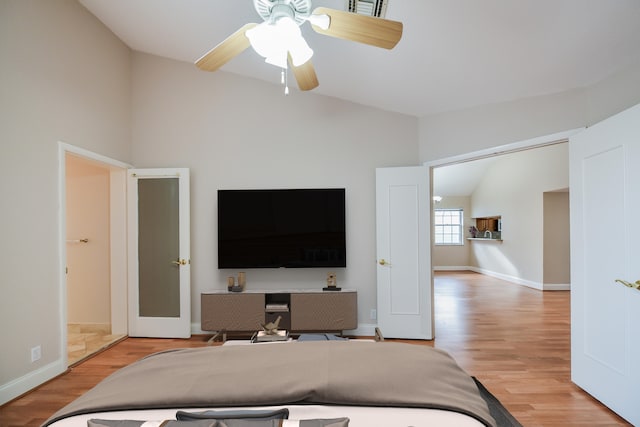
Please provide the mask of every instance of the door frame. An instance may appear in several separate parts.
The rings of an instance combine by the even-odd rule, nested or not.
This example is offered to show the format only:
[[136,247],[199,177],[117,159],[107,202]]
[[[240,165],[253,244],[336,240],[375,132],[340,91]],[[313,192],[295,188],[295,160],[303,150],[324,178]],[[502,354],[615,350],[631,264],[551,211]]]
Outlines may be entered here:
[[67,256],[66,233],[66,155],[71,154],[91,162],[97,163],[110,170],[110,254],[111,322],[113,334],[127,334],[128,325],[127,316],[127,235],[126,183],[126,173],[132,166],[125,163],[58,140],[58,157],[59,167],[58,184],[59,204],[58,231],[59,253],[59,289],[60,307],[59,305],[61,359],[64,367],[68,365],[67,348],[67,279],[66,274]]
[[[507,144],[493,147],[435,160],[424,162],[423,165],[432,169],[439,167],[446,166],[508,154],[568,142],[570,137],[586,128],[576,128],[570,130]],[[430,193],[433,188],[431,183]]]
[[[423,165],[429,168],[430,183],[428,196],[430,201],[429,227],[433,226],[433,183],[433,169],[438,167],[447,166],[492,157],[523,151],[569,142],[569,138],[579,132],[583,131],[586,128],[575,128],[569,130],[525,140],[498,146],[470,152],[463,154],[430,161],[424,162]],[[429,267],[434,273],[433,259],[429,258]],[[435,246],[433,236],[430,245],[432,255]],[[437,307],[434,300],[434,312]]]

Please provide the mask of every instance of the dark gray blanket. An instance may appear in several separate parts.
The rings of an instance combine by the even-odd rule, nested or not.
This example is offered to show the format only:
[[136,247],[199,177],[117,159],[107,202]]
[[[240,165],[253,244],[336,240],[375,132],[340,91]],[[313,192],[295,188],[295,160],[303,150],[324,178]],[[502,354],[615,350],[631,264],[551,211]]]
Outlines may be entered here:
[[494,427],[495,423],[472,378],[462,370],[447,353],[426,346],[397,343],[327,341],[323,342],[297,342],[282,344],[227,346],[172,350],[152,355],[121,369],[105,379],[95,387],[51,417],[43,426],[72,415],[115,410],[283,405],[292,404],[335,404],[344,405],[429,408],[456,411],[473,417],[488,426]]

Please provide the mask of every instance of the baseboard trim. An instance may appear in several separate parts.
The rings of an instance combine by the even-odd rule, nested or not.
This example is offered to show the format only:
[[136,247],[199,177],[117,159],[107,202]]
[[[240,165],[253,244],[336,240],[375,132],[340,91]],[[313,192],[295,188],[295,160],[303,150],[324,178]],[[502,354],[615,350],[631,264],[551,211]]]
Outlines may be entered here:
[[213,335],[214,333],[210,331],[203,331],[201,328],[201,324],[199,323],[191,323],[191,334],[194,335]]
[[475,272],[507,281],[512,283],[517,284],[539,290],[543,290],[543,287],[541,283],[527,280],[514,276],[504,274],[481,268],[477,267],[471,267],[470,269]]
[[468,266],[434,266],[433,269],[435,271],[460,271],[471,270],[472,267]]
[[375,329],[377,326],[377,324],[364,324],[360,323],[356,329],[343,331],[343,335],[348,336],[355,336],[359,337],[368,336],[375,336]]
[[569,284],[544,284],[543,287],[545,291],[567,291],[571,290],[571,285]]
[[58,360],[32,371],[25,375],[0,386],[0,406],[19,397],[50,380],[63,373],[68,369],[63,365],[62,360]]
[[545,291],[565,291],[570,290],[570,284],[545,284],[524,279],[514,276],[508,275],[477,267],[469,266],[436,266],[433,271],[458,271],[467,270],[493,277],[516,284],[538,290]]

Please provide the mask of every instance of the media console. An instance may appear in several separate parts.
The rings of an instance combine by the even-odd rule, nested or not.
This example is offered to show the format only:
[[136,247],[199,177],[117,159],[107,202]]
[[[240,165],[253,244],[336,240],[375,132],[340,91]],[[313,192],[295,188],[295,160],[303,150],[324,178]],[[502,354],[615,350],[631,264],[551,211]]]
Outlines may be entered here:
[[261,291],[249,290],[237,293],[225,291],[213,291],[201,294],[201,330],[215,333],[213,339],[222,333],[225,341],[227,332],[240,333],[252,333],[260,329],[261,325],[275,320],[281,315],[279,328],[288,330],[293,334],[308,332],[328,332],[339,333],[343,331],[357,328],[357,291],[346,289],[341,291],[331,292],[316,290],[277,290]]

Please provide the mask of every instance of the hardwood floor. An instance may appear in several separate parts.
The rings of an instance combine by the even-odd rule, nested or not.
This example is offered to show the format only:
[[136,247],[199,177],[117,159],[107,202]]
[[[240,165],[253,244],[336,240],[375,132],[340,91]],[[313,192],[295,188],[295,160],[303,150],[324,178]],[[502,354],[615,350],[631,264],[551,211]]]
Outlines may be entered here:
[[464,369],[483,383],[524,426],[625,426],[630,425],[571,382],[570,377],[570,295],[568,291],[539,291],[471,272],[436,273],[435,299],[436,335],[434,346],[449,351]]
[[[471,272],[436,273],[435,295],[436,339],[432,341],[399,340],[418,345],[429,345],[449,351],[468,373],[478,378],[524,426],[629,426],[623,420],[570,382],[570,333],[569,292],[541,292]],[[127,339],[74,367],[67,373],[45,384],[26,395],[0,408],[0,427],[25,426],[38,426],[51,414],[86,391],[110,373],[148,354],[170,348],[206,346],[207,337],[195,336],[188,340],[170,339]]]

